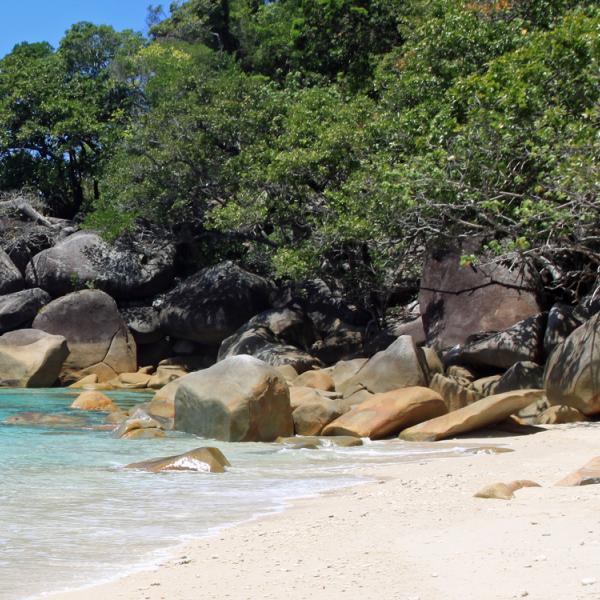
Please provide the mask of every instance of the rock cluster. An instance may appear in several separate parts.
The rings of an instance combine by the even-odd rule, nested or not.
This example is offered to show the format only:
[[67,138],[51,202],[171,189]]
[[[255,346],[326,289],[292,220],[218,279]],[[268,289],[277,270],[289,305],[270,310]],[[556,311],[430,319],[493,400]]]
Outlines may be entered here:
[[436,440],[495,425],[511,417],[502,427],[537,423],[545,426],[588,419],[600,413],[600,313],[597,298],[585,298],[577,305],[542,305],[540,277],[528,267],[511,268],[495,261],[464,265],[457,250],[431,251],[424,266],[419,300],[407,307],[404,315],[373,335],[371,317],[318,279],[283,289],[229,261],[201,268],[192,275],[178,272],[177,245],[143,234],[111,246],[96,234],[71,227],[22,252],[0,250],[0,386],[67,386],[97,394],[107,389],[156,390],[144,414],[129,418],[116,435],[123,438],[159,437],[169,428],[210,438],[240,441],[270,441],[295,434],[306,436],[401,437],[406,440]]

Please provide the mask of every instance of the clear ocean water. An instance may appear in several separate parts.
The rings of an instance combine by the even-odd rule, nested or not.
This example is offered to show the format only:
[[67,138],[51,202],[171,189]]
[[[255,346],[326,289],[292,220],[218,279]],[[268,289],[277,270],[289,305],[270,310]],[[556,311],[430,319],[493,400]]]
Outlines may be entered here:
[[[354,466],[372,461],[400,461],[434,451],[411,447],[410,451],[401,443],[374,442],[358,448],[327,448],[320,450],[289,450],[275,444],[238,444],[209,441],[189,436],[150,440],[116,440],[106,431],[93,428],[104,423],[104,413],[84,413],[67,408],[78,393],[68,390],[0,390],[0,600],[14,600],[81,586],[156,562],[165,551],[188,539],[200,537],[226,526],[281,509],[286,501],[361,482]],[[180,453],[204,445],[219,446],[233,466],[226,474],[180,473],[151,474],[123,469],[125,464],[144,459]],[[26,410],[79,418],[81,423],[65,426],[27,426],[3,424],[7,417]],[[123,409],[147,400],[149,396],[136,392],[108,393]]]

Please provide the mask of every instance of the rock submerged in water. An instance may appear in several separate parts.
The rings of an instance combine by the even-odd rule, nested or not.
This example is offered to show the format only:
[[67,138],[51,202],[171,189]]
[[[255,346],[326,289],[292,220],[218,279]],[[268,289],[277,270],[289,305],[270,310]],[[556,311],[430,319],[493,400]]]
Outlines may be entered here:
[[71,408],[86,411],[100,411],[114,413],[119,411],[118,407],[110,398],[98,391],[93,391],[86,391],[79,395],[71,405]]
[[297,436],[295,437],[283,437],[277,438],[276,443],[280,444],[288,448],[297,449],[315,449],[329,447],[354,447],[363,445],[362,439],[350,436]]
[[165,436],[161,423],[151,417],[142,409],[138,408],[131,416],[120,423],[113,433],[113,437],[124,439],[145,439],[161,437]]
[[229,462],[219,449],[212,447],[201,447],[179,455],[158,458],[129,464],[124,468],[148,471],[153,473],[166,472],[191,472],[214,473],[224,473],[227,467],[231,466]]
[[61,427],[76,428],[85,426],[85,422],[82,418],[68,415],[56,415],[38,412],[22,412],[6,417],[2,423],[6,425],[25,426],[56,427]]

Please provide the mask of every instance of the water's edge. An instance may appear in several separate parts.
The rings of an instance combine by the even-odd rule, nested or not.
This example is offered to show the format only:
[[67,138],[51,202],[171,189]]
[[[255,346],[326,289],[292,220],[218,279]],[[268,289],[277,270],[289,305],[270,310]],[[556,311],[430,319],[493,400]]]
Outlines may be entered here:
[[[84,414],[69,408],[76,390],[0,390],[0,455],[3,460],[3,484],[0,488],[0,600],[28,600],[47,598],[69,591],[89,588],[159,566],[189,544],[216,535],[232,527],[282,512],[298,501],[372,482],[374,476],[369,467],[462,454],[469,444],[416,445],[396,440],[373,442],[366,440],[363,446],[348,448],[328,446],[314,450],[285,448],[278,444],[228,443],[180,435],[154,440],[122,440],[112,438],[109,431],[99,429],[107,415],[100,413]],[[132,462],[185,452],[203,445],[218,446],[233,465],[224,474],[179,473],[150,473],[122,468]],[[25,411],[60,417],[62,425],[6,424],[5,420]],[[137,393],[109,393],[122,408],[126,409],[145,399]]]
[[270,510],[256,513],[245,519],[220,525],[201,535],[187,536],[175,545],[157,549],[153,553],[157,556],[151,557],[141,563],[124,567],[122,571],[109,577],[104,577],[79,586],[69,587],[20,598],[17,600],[38,600],[43,599],[47,600],[63,594],[93,589],[102,585],[116,582],[139,573],[159,570],[167,563],[175,560],[185,550],[201,541],[221,535],[225,531],[250,523],[256,522],[270,517],[282,514],[286,511],[293,509],[296,504],[303,500],[318,499],[331,492],[351,489],[377,482],[375,478],[365,478],[352,483],[332,486],[314,493],[297,496],[292,496],[284,500],[280,500],[278,505]]

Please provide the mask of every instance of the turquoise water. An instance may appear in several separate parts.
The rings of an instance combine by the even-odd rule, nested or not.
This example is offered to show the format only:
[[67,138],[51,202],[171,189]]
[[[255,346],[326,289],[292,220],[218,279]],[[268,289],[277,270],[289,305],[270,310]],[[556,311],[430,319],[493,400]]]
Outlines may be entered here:
[[[191,435],[151,440],[118,440],[111,437],[110,432],[92,429],[105,421],[103,413],[84,413],[67,408],[77,394],[69,390],[0,390],[0,600],[13,600],[79,586],[120,574],[125,570],[155,562],[163,551],[191,538],[208,534],[224,526],[279,509],[288,500],[361,481],[353,472],[357,464],[385,460],[401,460],[409,454],[404,444],[374,443],[359,448],[311,450],[289,450],[275,444],[240,444],[209,442],[221,449],[233,465],[226,474],[176,473],[152,474],[122,469],[129,462],[184,452],[208,443]],[[24,411],[37,411],[53,415],[74,416],[84,421],[76,425],[36,427],[1,424],[6,417]],[[120,392],[109,394],[123,409],[148,399],[145,394]]]

